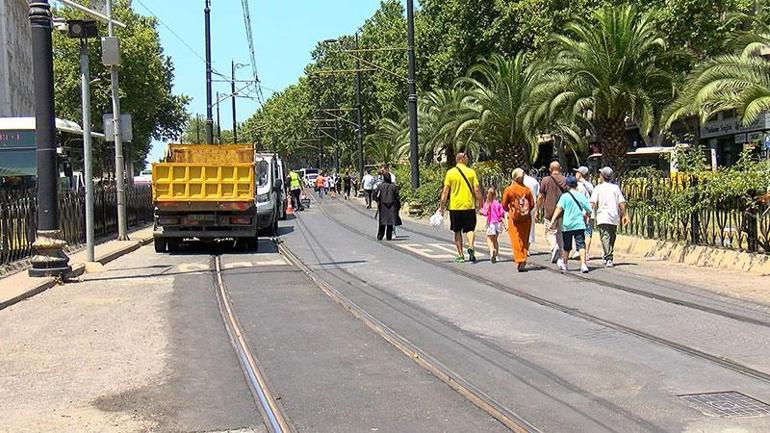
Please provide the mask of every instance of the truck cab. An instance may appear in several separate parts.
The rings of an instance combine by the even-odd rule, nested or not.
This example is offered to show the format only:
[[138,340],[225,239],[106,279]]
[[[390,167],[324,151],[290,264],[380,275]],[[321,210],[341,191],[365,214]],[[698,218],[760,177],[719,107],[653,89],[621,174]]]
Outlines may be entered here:
[[283,166],[282,162],[276,154],[270,153],[256,153],[255,158],[256,186],[257,220],[257,226],[260,231],[270,234],[276,234],[278,229],[278,220],[284,217],[286,198],[284,185]]

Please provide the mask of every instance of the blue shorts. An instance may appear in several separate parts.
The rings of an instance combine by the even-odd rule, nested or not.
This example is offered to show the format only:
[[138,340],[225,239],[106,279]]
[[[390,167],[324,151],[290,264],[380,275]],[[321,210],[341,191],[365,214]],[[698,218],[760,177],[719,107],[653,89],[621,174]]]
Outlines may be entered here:
[[594,230],[594,220],[592,219],[586,223],[585,238],[587,239],[591,238]]
[[562,232],[564,251],[572,251],[573,239],[577,250],[585,250],[585,230],[574,230],[572,231]]

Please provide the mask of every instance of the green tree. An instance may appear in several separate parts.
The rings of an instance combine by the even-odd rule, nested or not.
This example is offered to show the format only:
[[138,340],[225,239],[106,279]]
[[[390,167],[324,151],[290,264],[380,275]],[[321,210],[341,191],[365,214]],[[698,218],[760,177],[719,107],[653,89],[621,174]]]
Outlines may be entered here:
[[464,86],[469,90],[468,107],[477,114],[463,122],[456,131],[458,135],[469,129],[475,130],[484,148],[501,163],[506,170],[532,163],[537,154],[537,138],[529,110],[533,91],[542,76],[541,70],[534,65],[528,65],[523,54],[518,54],[512,59],[507,59],[500,55],[494,54],[480,62],[470,69],[469,76],[460,80],[459,85]]
[[[170,57],[165,55],[157,30],[156,18],[139,15],[131,9],[129,0],[116,0],[113,9],[114,17],[126,24],[126,29],[116,28],[116,35],[120,38],[121,46],[120,86],[121,110],[133,116],[133,142],[126,147],[131,150],[132,160],[143,164],[150,149],[152,139],[171,140],[178,138],[183,131],[187,116],[186,109],[189,100],[187,96],[173,94],[174,67]],[[53,37],[54,53],[55,99],[57,116],[82,122],[80,87],[79,52],[80,42],[55,31]],[[102,115],[112,111],[109,69],[101,64],[99,44],[91,41],[89,45],[89,56],[92,80],[96,80],[92,87],[92,121],[94,130],[103,132]],[[82,18],[81,13],[68,8],[57,8],[54,15],[68,19]],[[106,25],[98,23],[100,34],[107,35]],[[95,150],[106,153],[106,146]]]
[[401,116],[400,120],[396,121],[389,118],[384,118],[380,120],[374,133],[370,134],[366,137],[366,153],[369,158],[377,163],[393,164],[406,154],[403,152],[408,149],[409,139],[409,133],[407,119],[405,116]]
[[566,125],[574,125],[578,115],[590,119],[595,126],[603,149],[603,163],[612,166],[620,173],[625,172],[627,142],[626,133],[626,120],[636,122],[644,133],[650,132],[662,107],[674,96],[673,77],[664,65],[670,64],[666,41],[661,37],[651,16],[630,6],[605,7],[596,12],[591,20],[579,19],[566,26],[566,35],[553,35],[553,41],[557,53],[537,89],[535,101],[537,117],[552,120],[563,116]]

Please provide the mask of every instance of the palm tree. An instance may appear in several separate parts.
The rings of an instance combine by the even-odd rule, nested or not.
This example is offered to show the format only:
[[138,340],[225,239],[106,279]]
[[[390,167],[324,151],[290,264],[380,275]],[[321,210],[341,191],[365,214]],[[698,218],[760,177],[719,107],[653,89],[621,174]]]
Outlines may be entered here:
[[458,85],[467,89],[468,95],[464,100],[465,109],[470,111],[471,116],[463,116],[456,130],[456,136],[460,137],[466,134],[481,142],[486,150],[500,162],[506,170],[531,163],[537,155],[537,137],[530,120],[529,107],[533,90],[541,77],[540,69],[533,65],[527,65],[523,54],[519,53],[511,60],[495,54],[481,61],[470,69],[468,76],[459,80]]
[[692,115],[698,115],[702,123],[718,111],[736,110],[740,116],[740,122],[744,125],[752,124],[764,112],[770,109],[770,62],[763,56],[770,47],[770,29],[759,21],[745,16],[740,17],[754,22],[755,30],[737,33],[727,45],[735,49],[735,54],[721,55],[704,61],[692,71],[681,94],[668,110],[667,117],[667,127],[679,119]]
[[449,89],[441,89],[425,93],[419,102],[420,134],[421,140],[426,146],[426,151],[431,155],[442,155],[449,166],[454,164],[456,154],[462,151],[476,156],[479,151],[479,146],[472,133],[458,134],[458,129],[465,121],[476,117],[476,112],[468,101],[469,93],[461,88],[456,87]]
[[382,118],[377,123],[376,131],[366,137],[366,151],[367,157],[379,163],[393,164],[399,160],[404,155],[403,151],[404,147],[408,148],[409,140],[408,120],[405,116],[401,116],[399,122],[389,118]]
[[637,123],[644,134],[650,133],[662,106],[674,97],[673,76],[662,67],[672,56],[649,13],[641,13],[631,6],[616,6],[596,10],[591,20],[579,19],[568,24],[565,35],[553,35],[552,40],[556,50],[555,58],[537,89],[533,114],[536,119],[562,119],[568,124],[574,124],[577,117],[582,116],[594,124],[603,148],[603,162],[624,174],[627,147],[626,120]]

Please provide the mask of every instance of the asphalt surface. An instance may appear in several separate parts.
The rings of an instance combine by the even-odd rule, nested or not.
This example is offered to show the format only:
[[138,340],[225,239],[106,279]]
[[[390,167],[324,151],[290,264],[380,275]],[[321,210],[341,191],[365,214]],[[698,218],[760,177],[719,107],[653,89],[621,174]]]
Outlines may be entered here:
[[[686,394],[736,391],[762,401],[770,401],[770,388],[765,376],[770,370],[767,318],[764,308],[715,296],[704,300],[692,287],[678,294],[677,288],[638,279],[625,282],[623,274],[603,270],[583,279],[539,269],[516,275],[510,263],[451,264],[451,234],[408,223],[398,231],[399,239],[387,247],[373,240],[377,223],[338,200],[327,200],[300,214],[294,231],[283,237],[286,244],[325,280],[369,312],[543,431],[566,432],[770,432],[769,417],[714,417],[680,397]],[[707,311],[613,288],[613,284],[652,292],[661,291],[716,310]],[[719,309],[758,321],[754,324],[718,314]],[[442,243],[431,236],[438,234],[448,240]],[[590,280],[593,275],[607,283]]]

